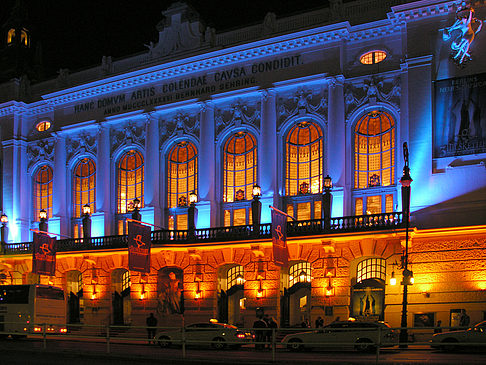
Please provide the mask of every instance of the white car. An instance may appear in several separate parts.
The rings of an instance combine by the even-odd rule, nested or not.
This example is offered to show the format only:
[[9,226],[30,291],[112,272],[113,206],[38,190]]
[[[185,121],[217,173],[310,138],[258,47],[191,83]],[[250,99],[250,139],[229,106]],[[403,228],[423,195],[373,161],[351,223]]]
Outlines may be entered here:
[[392,330],[389,325],[383,322],[369,322],[342,321],[332,323],[322,328],[311,331],[302,332],[288,335],[283,338],[282,342],[290,351],[301,351],[305,349],[320,348],[341,348],[343,349],[352,348],[364,352],[376,350],[376,344],[380,343],[380,347],[391,347],[398,344],[398,336],[396,331]]
[[440,349],[443,351],[453,351],[459,349],[474,347],[481,347],[486,348],[486,321],[483,321],[465,330],[450,331],[441,333],[434,334],[431,343],[431,347]]
[[181,329],[167,330],[159,333],[154,337],[158,344],[163,348],[173,345],[181,345],[184,339],[187,346],[210,346],[215,349],[223,349],[227,347],[238,348],[244,344],[252,342],[254,338],[253,334],[247,331],[243,331],[232,325],[221,323],[206,322],[208,323],[195,323],[184,327],[184,333]]

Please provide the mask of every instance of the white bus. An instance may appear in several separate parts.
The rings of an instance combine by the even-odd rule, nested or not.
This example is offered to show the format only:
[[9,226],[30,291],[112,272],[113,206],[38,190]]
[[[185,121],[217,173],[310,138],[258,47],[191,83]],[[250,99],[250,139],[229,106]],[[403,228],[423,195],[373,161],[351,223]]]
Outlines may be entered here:
[[5,337],[9,335],[15,338],[19,338],[24,337],[28,334],[36,333],[41,334],[45,332],[49,334],[63,334],[67,332],[66,323],[66,304],[64,292],[61,288],[37,284],[31,285],[0,285],[0,336]]

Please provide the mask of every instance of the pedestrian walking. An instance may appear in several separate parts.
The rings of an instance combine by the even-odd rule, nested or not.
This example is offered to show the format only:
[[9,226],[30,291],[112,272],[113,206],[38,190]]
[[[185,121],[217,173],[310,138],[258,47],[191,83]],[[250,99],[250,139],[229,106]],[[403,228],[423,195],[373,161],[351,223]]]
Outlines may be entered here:
[[146,320],[147,332],[148,343],[150,344],[152,341],[155,345],[155,338],[157,322],[158,322],[156,317],[155,317],[153,313],[150,313],[149,318],[148,316]]

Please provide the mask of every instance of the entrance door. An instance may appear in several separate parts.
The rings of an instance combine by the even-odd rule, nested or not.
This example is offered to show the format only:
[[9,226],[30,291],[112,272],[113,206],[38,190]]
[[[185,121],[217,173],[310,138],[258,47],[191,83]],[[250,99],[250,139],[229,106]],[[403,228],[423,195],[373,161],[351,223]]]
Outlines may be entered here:
[[124,324],[123,305],[123,296],[117,292],[115,291],[113,298],[112,307],[113,305],[113,324],[116,325],[122,325]]
[[285,287],[284,289],[284,293],[282,297],[281,298],[280,304],[281,312],[280,327],[289,327],[290,325],[290,295],[287,289]]
[[80,302],[79,295],[77,295],[72,292],[70,292],[68,300],[69,315],[68,320],[69,318],[69,323],[80,323]]
[[227,323],[228,321],[228,297],[225,291],[221,290],[218,296],[218,321],[222,323]]

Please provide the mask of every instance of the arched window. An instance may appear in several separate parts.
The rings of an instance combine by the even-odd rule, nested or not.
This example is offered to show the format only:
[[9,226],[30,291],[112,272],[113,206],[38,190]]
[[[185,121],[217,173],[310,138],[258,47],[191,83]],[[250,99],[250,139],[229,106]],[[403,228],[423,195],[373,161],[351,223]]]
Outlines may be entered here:
[[358,263],[357,268],[356,278],[356,282],[359,283],[367,279],[380,279],[384,281],[386,280],[386,260],[381,258],[370,258],[362,261]]
[[359,198],[355,193],[355,211],[356,215],[361,215],[365,213],[369,213],[373,214],[393,211],[394,197],[392,189],[388,194],[377,194],[376,187],[385,187],[394,185],[395,167],[395,123],[390,114],[384,111],[374,110],[363,115],[356,124],[354,136],[354,189],[372,189]]
[[96,186],[96,166],[94,162],[91,158],[84,158],[76,164],[74,169],[73,178],[73,216],[76,218],[82,217],[83,213],[83,206],[87,204],[91,207],[91,212],[95,212]]
[[223,202],[232,204],[224,204],[224,226],[231,226],[251,224],[250,205],[246,202],[252,200],[252,188],[257,182],[257,143],[254,136],[243,130],[232,135],[227,141],[224,146],[223,153]]
[[175,144],[169,152],[167,164],[168,178],[167,182],[168,190],[168,208],[170,209],[169,222],[169,229],[188,229],[187,214],[187,209],[189,202],[189,193],[193,192],[197,193],[198,163],[198,157],[197,150],[193,143],[186,141],[182,141]]
[[131,150],[123,154],[118,163],[117,206],[117,213],[122,214],[127,213],[130,209],[134,199],[138,198],[142,207],[143,205],[144,179],[144,159],[140,152],[135,150]]
[[298,283],[311,283],[311,264],[307,262],[299,262],[289,267],[289,288]]
[[33,213],[35,221],[39,219],[38,217],[40,210],[44,209],[47,213],[47,217],[50,218],[52,217],[52,199],[53,175],[52,168],[47,165],[42,165],[37,171],[34,178],[34,211]]
[[315,122],[306,119],[300,121],[291,128],[286,137],[285,176],[285,188],[287,199],[287,213],[295,217],[299,220],[317,219],[321,217],[321,195],[323,188],[323,134],[321,129]]
[[238,265],[231,267],[227,272],[227,290],[229,291],[232,287],[236,286],[240,286],[244,284],[244,273],[243,266],[239,265]]

